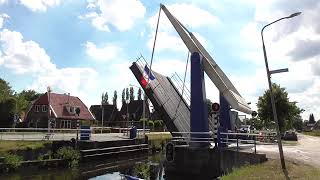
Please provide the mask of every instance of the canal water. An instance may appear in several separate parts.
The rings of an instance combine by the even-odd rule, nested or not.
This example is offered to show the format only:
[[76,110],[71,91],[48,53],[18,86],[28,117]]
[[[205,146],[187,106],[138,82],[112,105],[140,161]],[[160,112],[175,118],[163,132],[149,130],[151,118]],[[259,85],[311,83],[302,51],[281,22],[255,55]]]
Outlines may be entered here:
[[32,169],[26,169],[11,173],[5,174],[0,175],[0,180],[46,180],[48,179],[53,180],[58,180],[65,179],[69,180],[78,179],[103,180],[117,180],[124,179],[123,175],[129,175],[140,178],[145,179],[155,180],[170,179],[165,177],[164,166],[163,167],[164,158],[164,154],[160,153],[150,156],[146,156],[131,158],[112,160],[114,161],[104,161],[91,163],[81,164],[78,168],[72,169],[59,169],[55,168],[49,169],[40,169],[36,168]]

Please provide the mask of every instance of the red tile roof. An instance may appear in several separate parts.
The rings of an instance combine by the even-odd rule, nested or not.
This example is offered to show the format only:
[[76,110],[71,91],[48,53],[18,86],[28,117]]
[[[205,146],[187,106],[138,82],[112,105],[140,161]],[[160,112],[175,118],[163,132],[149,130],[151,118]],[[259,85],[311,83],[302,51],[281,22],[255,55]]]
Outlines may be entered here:
[[[94,120],[93,116],[84,103],[77,97],[64,94],[62,94],[50,93],[50,104],[52,109],[52,113],[51,115],[56,118],[65,119],[71,119],[90,120]],[[48,97],[46,92],[45,94],[40,97],[36,101],[33,105],[47,105],[48,103]],[[78,107],[80,108],[80,112],[79,117],[77,114],[73,114],[69,113],[66,107],[68,106],[74,107]]]

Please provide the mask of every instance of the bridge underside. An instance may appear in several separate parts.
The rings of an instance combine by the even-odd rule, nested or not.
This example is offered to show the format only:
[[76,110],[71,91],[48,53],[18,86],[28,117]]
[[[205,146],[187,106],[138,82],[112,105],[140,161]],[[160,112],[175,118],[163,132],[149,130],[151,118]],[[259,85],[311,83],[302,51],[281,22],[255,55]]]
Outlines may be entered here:
[[[149,84],[147,85],[142,81],[142,77],[146,79],[144,71],[145,63],[138,61],[134,62],[130,68],[136,78],[140,84],[149,99],[152,103],[155,109],[160,116],[164,122],[169,132],[190,132],[190,108],[188,104],[188,99],[185,95],[190,92],[186,89],[183,97],[180,92],[182,88],[177,84],[173,83],[173,81],[176,81],[175,78],[172,79],[156,72],[152,71],[152,75],[154,76],[154,80],[150,80]],[[211,117],[208,118],[209,126],[209,130],[215,132],[216,126]]]
[[133,73],[143,89],[149,99],[152,103],[155,109],[160,116],[164,122],[169,132],[190,132],[190,109],[186,102],[182,97],[178,90],[174,85],[170,78],[160,74],[152,71],[152,75],[156,78],[154,80],[150,80],[148,85],[144,84],[146,82],[141,81],[144,76],[144,65],[138,62],[134,62],[130,68]]

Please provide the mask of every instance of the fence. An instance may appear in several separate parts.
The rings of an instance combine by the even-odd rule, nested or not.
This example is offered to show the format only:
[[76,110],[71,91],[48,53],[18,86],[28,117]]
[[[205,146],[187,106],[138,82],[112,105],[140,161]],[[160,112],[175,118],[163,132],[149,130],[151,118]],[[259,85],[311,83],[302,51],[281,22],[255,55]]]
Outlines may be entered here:
[[220,141],[221,143],[226,145],[226,147],[231,148],[236,148],[237,151],[244,147],[246,149],[250,148],[254,148],[254,153],[256,153],[257,152],[256,147],[258,145],[266,145],[275,144],[276,134],[272,132],[264,133],[259,132],[261,133],[257,134],[239,133],[220,133]]

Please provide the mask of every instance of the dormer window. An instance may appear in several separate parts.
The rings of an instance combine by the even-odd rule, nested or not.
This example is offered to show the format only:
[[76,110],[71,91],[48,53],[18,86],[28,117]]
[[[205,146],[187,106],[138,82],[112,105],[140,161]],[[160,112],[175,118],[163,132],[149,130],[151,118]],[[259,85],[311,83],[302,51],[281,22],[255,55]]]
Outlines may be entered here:
[[70,114],[74,114],[75,112],[75,108],[70,106],[69,109]]
[[35,112],[39,112],[40,110],[40,105],[35,105]]
[[48,110],[48,109],[47,105],[42,105],[42,112],[47,112]]

